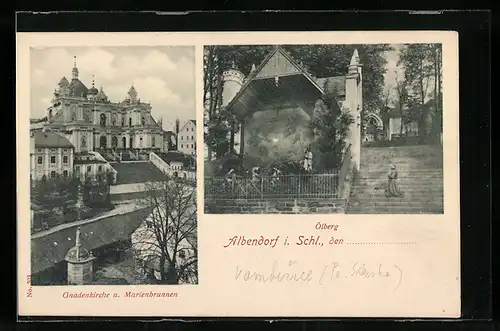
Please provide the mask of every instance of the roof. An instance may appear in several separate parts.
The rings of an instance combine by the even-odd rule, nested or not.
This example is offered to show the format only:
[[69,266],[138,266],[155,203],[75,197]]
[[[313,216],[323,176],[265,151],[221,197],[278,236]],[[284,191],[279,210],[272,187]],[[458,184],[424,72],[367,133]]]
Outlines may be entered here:
[[183,130],[185,126],[191,122],[196,126],[196,120],[190,119],[192,120],[188,120],[182,127],[181,130],[182,132],[182,128]]
[[302,75],[318,90],[323,94],[324,93],[323,89],[309,73],[293,59],[291,55],[286,52],[283,48],[278,46],[273,51],[268,54],[257,68],[245,82],[238,92],[228,104],[226,109],[231,109],[236,102],[245,91],[248,86],[254,81],[260,79],[266,79],[274,77],[297,75]]
[[102,160],[96,159],[92,159],[88,160],[84,159],[74,159],[73,164],[74,162],[74,165],[92,164],[104,164],[108,162]]
[[333,92],[338,96],[345,96],[345,83],[346,77],[344,76],[334,76],[332,77],[316,78],[316,81],[318,85],[325,89],[325,93],[329,93]]
[[78,79],[72,79],[72,80],[68,87],[69,91],[69,96],[74,97],[86,97],[88,92],[88,88]]
[[[89,250],[92,250],[115,242],[129,239],[131,234],[140,226],[146,216],[149,215],[151,208],[147,207],[126,213],[99,219],[99,220],[81,225],[81,232],[80,238],[82,246]],[[76,225],[42,236],[31,239],[31,273],[33,274],[47,269],[64,260],[67,253],[75,244],[74,242],[77,224]]]
[[157,153],[166,163],[175,162],[182,162],[184,163],[190,161],[195,158],[191,156],[178,151],[169,151],[165,153]]
[[68,139],[60,135],[54,133],[46,132],[34,132],[35,144],[35,148],[75,148]]
[[176,134],[172,131],[163,131],[163,135],[169,137],[173,136]]

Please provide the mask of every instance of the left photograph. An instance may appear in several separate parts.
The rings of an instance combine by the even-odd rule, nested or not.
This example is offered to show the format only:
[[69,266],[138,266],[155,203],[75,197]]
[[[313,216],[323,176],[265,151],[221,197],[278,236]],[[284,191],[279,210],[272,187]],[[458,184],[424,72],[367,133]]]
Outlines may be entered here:
[[198,274],[196,168],[195,59],[194,47],[55,47],[31,48],[30,148],[31,248],[31,285],[113,285],[158,284],[198,284]]

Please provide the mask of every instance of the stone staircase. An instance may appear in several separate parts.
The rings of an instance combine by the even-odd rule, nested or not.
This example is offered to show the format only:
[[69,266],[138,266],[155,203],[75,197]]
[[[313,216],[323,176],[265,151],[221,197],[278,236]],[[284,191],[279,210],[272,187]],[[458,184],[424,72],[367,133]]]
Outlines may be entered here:
[[[370,214],[438,214],[444,212],[443,191],[443,173],[442,146],[419,145],[419,146],[379,147],[366,147],[361,149],[361,165],[359,173],[354,175],[354,182],[345,213]],[[387,183],[387,175],[391,163],[398,169],[398,182],[400,189],[405,195],[401,197],[385,197],[385,190]]]

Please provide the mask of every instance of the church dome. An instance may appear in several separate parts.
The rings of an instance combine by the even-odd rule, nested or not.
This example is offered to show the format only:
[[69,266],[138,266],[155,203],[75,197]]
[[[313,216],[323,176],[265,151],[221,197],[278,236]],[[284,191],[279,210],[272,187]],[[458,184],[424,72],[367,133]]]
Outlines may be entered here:
[[73,79],[70,84],[69,87],[69,93],[71,97],[86,97],[88,92],[88,88],[78,79]]
[[88,95],[96,95],[100,92],[96,89],[98,88],[93,87],[88,90]]

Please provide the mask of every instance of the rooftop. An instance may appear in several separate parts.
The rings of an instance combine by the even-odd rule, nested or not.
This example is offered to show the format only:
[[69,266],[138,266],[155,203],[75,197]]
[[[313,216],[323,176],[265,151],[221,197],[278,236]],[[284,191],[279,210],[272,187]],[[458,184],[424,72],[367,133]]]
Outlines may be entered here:
[[75,244],[75,234],[77,225],[81,225],[80,239],[82,247],[91,250],[119,241],[128,240],[130,236],[140,225],[150,212],[150,208],[146,207],[120,214],[116,214],[106,217],[100,217],[82,222],[74,222],[74,225],[62,228],[58,231],[54,231],[44,234],[40,233],[32,237],[31,242],[31,273],[36,273],[47,269],[64,260],[67,253]]
[[54,133],[46,132],[34,132],[35,148],[75,148],[68,139],[60,135]]

